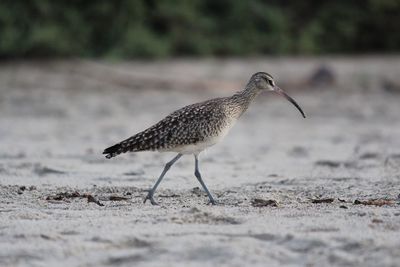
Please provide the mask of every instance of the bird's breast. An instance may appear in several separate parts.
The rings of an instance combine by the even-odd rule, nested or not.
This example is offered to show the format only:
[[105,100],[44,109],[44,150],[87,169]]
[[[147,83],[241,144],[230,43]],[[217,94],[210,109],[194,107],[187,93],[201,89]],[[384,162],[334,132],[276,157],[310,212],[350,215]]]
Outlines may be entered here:
[[173,151],[183,154],[197,154],[206,149],[222,141],[223,139],[228,133],[235,124],[236,123],[236,119],[229,119],[231,120],[227,120],[223,123],[217,127],[217,129],[211,133],[205,135],[202,141],[199,141],[193,144],[189,144],[175,147]]

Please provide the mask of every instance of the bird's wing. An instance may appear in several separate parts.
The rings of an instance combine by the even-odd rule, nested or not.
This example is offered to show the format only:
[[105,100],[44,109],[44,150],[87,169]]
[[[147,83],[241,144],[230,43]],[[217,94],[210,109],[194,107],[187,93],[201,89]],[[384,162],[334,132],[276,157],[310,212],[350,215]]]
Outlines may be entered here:
[[195,104],[180,109],[172,113],[154,125],[143,131],[137,134],[132,136],[127,139],[104,150],[103,154],[107,154],[106,157],[111,158],[119,154],[127,152],[159,150],[167,150],[181,145],[194,144],[198,142],[203,141],[210,129],[210,122],[217,117],[221,112],[217,110],[220,106],[213,103],[219,99]]

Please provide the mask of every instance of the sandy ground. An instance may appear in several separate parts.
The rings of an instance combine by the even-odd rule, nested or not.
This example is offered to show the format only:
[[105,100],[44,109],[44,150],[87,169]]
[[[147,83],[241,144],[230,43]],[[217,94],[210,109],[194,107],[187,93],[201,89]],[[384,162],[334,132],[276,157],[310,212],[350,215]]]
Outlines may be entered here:
[[[93,62],[25,62],[2,64],[0,70],[0,266],[399,266],[400,258],[400,94],[386,92],[380,82],[386,78],[398,83],[400,71],[400,59],[394,57],[361,59],[267,59],[263,61],[180,61],[173,63],[132,63],[116,64]],[[296,98],[308,115],[306,120],[286,101],[272,94],[261,95],[222,143],[201,154],[200,168],[205,181],[219,202],[218,206],[208,206],[206,198],[193,174],[194,161],[192,156],[183,157],[170,171],[155,195],[160,207],[142,203],[147,190],[155,181],[165,164],[175,154],[147,152],[123,155],[111,160],[104,159],[101,154],[103,149],[151,125],[175,109],[191,103],[222,95],[228,95],[243,86],[250,74],[257,70],[265,70],[279,77],[289,93]],[[330,62],[337,76],[337,84],[314,89],[308,86],[307,77],[320,62]],[[222,90],[209,90],[219,84]]]

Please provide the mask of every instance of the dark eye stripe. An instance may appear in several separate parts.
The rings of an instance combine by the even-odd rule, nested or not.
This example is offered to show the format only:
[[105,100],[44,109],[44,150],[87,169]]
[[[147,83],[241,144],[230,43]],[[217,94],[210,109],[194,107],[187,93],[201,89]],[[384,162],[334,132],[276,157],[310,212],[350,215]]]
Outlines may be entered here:
[[272,80],[268,80],[268,83],[272,86],[274,86]]

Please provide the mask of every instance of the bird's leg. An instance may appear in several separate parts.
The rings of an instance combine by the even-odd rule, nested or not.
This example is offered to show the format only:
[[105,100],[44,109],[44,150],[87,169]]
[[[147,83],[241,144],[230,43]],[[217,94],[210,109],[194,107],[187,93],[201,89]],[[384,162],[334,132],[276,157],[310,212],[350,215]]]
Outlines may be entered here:
[[203,188],[207,194],[209,199],[209,204],[215,205],[216,203],[216,202],[206,186],[203,180],[202,179],[199,169],[198,164],[198,157],[199,156],[195,155],[195,173],[194,173],[197,179],[200,183]]
[[158,179],[154,185],[149,191],[148,194],[144,200],[143,204],[144,203],[149,199],[152,205],[157,205],[157,203],[154,199],[153,196],[158,186],[161,182],[167,172],[170,168],[182,155],[183,154],[178,154],[178,155],[174,157],[171,161],[166,164],[163,171]]

